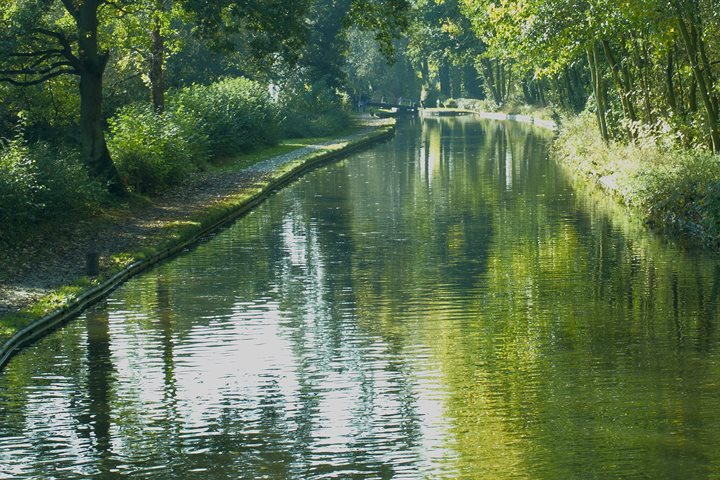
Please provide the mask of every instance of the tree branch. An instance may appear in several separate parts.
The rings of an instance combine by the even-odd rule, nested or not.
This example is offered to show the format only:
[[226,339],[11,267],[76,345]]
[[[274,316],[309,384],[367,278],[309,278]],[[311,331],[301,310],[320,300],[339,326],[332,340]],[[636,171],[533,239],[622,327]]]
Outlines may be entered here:
[[[40,75],[42,76],[51,73],[55,70],[59,68],[66,67],[72,67],[71,62],[57,62],[43,69],[25,68],[6,70],[0,70],[0,75]],[[70,71],[75,72],[74,68]]]
[[55,77],[65,74],[76,74],[76,70],[57,70],[41,77],[36,79],[25,81],[17,80],[13,78],[9,77],[0,77],[0,82],[4,83],[8,83],[17,86],[30,86],[39,84],[44,82]]
[[107,6],[111,7],[120,13],[119,17],[121,18],[127,15],[131,15],[146,10],[142,6],[138,6],[135,10],[122,7],[118,1],[108,0],[104,0],[100,2],[100,8]]
[[62,48],[60,51],[60,55],[64,56],[72,65],[72,67],[78,70],[81,68],[81,64],[79,60],[72,52],[72,45],[66,36],[62,33],[42,28],[36,28],[30,32],[50,37],[56,39],[60,44]]
[[42,55],[59,54],[63,54],[63,51],[59,49],[51,49],[47,50],[41,50],[30,52],[7,53],[7,57],[20,57],[18,58],[27,57],[33,57]]
[[66,10],[77,20],[78,14],[79,14],[79,10],[74,4],[72,0],[61,0],[62,3]]

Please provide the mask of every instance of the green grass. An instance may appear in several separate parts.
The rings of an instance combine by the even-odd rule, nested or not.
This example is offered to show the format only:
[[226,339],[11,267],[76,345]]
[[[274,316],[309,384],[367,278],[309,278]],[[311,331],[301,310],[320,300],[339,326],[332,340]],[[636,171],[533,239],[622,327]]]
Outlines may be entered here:
[[262,161],[278,156],[286,154],[298,149],[331,141],[334,139],[346,136],[356,132],[362,127],[358,126],[353,126],[340,132],[336,136],[328,137],[298,138],[287,139],[280,141],[277,145],[261,148],[235,156],[213,160],[209,172],[235,171],[240,170],[251,166]]
[[0,342],[4,341],[18,331],[34,321],[43,317],[51,312],[66,306],[76,299],[81,293],[89,288],[92,284],[88,277],[80,277],[74,284],[61,287],[49,294],[41,298],[40,300],[29,307],[19,312],[6,314],[0,317]]

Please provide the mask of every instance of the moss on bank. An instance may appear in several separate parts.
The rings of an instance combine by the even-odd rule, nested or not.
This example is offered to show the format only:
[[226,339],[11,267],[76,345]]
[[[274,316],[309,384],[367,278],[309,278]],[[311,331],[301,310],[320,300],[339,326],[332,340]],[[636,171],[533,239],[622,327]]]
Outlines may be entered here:
[[[132,275],[178,251],[214,229],[244,213],[261,201],[274,189],[293,179],[306,170],[320,163],[346,154],[389,136],[393,130],[393,125],[387,123],[367,131],[360,131],[352,136],[329,142],[324,139],[289,140],[280,145],[239,157],[225,160],[214,166],[212,174],[220,175],[224,173],[244,171],[247,167],[311,145],[312,151],[286,160],[270,171],[252,177],[244,184],[240,184],[229,193],[174,221],[163,223],[162,235],[148,243],[137,245],[135,249],[115,252],[102,259],[100,275],[94,278],[83,276],[67,285],[62,285],[21,311],[6,314],[0,317],[0,345],[31,324],[56,312],[69,311],[87,294],[117,279],[130,270]],[[4,354],[0,346],[0,357]],[[113,231],[103,232],[111,235]]]

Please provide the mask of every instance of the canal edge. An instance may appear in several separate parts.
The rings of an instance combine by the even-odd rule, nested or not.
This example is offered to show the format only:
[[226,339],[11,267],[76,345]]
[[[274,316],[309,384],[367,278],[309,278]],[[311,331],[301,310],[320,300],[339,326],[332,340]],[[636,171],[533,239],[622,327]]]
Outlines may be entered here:
[[494,120],[509,121],[530,124],[543,128],[552,130],[556,130],[558,127],[557,123],[551,120],[546,120],[532,116],[516,114],[509,114],[497,112],[475,111],[475,114],[481,118]]
[[11,358],[15,355],[53,331],[68,322],[88,308],[101,300],[118,287],[133,277],[151,268],[161,262],[175,256],[213,232],[245,215],[277,191],[310,171],[324,164],[341,159],[393,137],[395,133],[395,122],[379,126],[357,140],[349,140],[347,144],[337,149],[309,153],[277,169],[278,176],[273,178],[257,192],[233,207],[208,225],[202,226],[188,238],[184,239],[126,267],[106,280],[84,292],[67,304],[22,328],[7,340],[0,348],[0,374]]

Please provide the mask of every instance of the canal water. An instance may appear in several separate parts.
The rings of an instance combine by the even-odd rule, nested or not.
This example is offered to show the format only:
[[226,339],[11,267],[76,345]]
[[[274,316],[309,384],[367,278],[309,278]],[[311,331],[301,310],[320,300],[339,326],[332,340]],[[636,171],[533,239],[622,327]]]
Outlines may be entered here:
[[717,478],[720,471],[720,353],[718,341],[720,262],[717,255],[680,249],[650,234],[619,206],[600,198],[548,159],[549,134],[518,124],[458,118],[409,121],[401,125],[394,140],[312,172],[268,200],[255,211],[187,253],[125,284],[103,303],[15,358],[0,376],[0,478],[225,478],[437,478],[498,479]]

